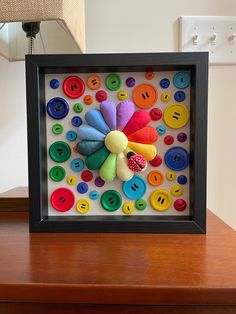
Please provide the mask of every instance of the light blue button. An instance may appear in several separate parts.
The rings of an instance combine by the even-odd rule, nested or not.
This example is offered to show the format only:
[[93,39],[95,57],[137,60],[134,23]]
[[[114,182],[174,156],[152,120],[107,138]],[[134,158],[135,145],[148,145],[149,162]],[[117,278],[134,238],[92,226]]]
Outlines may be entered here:
[[190,77],[189,73],[185,72],[179,72],[177,73],[176,73],[173,79],[173,82],[176,88],[183,89],[187,88],[190,84]]
[[99,194],[98,191],[94,190],[92,190],[89,194],[90,199],[95,200],[99,198]]
[[70,131],[67,131],[66,135],[66,139],[69,141],[75,141],[77,137],[77,133],[73,130],[68,130]]
[[78,158],[74,159],[73,159],[70,164],[71,169],[76,172],[81,172],[84,168],[84,161],[82,159]]
[[146,184],[144,180],[141,177],[137,176],[132,176],[134,177],[130,180],[125,182],[124,181],[122,186],[123,192],[127,198],[133,199],[135,200],[140,198],[143,197],[146,191]]
[[166,127],[163,125],[159,125],[156,129],[158,133],[160,136],[165,134],[166,132]]

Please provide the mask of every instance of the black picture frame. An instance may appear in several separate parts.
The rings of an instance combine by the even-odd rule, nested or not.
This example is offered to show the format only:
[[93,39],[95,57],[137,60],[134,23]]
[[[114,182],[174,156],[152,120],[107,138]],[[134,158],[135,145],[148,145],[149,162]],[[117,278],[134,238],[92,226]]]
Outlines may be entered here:
[[[206,173],[207,151],[207,108],[208,74],[208,52],[190,53],[149,53],[115,54],[57,55],[26,55],[26,64],[27,106],[28,152],[30,212],[29,220],[30,232],[132,232],[155,233],[206,233]],[[191,88],[190,95],[191,99],[190,124],[190,215],[184,216],[77,216],[50,217],[47,213],[47,165],[45,91],[44,82],[45,74],[54,73],[75,73],[118,72],[134,72],[147,70],[160,71],[168,71],[185,70],[191,72]]]

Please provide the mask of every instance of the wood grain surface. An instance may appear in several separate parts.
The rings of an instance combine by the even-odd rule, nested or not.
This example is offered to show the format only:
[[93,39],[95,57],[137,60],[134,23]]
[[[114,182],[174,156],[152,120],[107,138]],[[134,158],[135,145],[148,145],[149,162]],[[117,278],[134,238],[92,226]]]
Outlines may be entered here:
[[2,193],[0,193],[0,211],[28,211],[29,200],[28,199],[28,188],[26,187],[16,187],[12,189]]
[[212,213],[208,211],[208,235],[142,234],[28,234],[28,213],[5,213],[1,212],[0,219],[0,301],[9,301],[58,303],[102,304],[171,305],[231,305],[236,304],[236,233]]

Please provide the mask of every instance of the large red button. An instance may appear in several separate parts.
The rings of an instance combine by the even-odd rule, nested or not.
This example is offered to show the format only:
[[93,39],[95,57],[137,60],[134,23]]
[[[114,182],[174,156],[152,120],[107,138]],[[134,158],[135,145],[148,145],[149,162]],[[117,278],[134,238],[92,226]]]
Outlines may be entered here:
[[67,97],[68,96],[70,98],[78,98],[84,94],[85,88],[85,84],[83,80],[80,77],[76,76],[70,76],[66,78],[63,83],[63,90]]
[[51,204],[54,209],[60,212],[65,212],[71,209],[73,206],[75,202],[75,198],[73,192],[66,188],[58,188],[51,194],[50,201]]

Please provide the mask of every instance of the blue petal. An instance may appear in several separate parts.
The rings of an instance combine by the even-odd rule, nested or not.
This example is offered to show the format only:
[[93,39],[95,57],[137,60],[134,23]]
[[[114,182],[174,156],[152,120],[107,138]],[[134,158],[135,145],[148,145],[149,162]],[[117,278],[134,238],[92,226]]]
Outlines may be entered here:
[[78,138],[81,140],[87,140],[104,141],[105,137],[105,134],[102,133],[96,129],[88,125],[81,125],[78,129]]
[[100,111],[96,109],[93,109],[89,111],[85,114],[85,119],[88,124],[93,127],[105,134],[109,133],[110,131],[110,129],[104,120],[104,119]]

